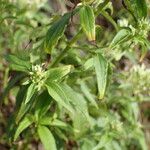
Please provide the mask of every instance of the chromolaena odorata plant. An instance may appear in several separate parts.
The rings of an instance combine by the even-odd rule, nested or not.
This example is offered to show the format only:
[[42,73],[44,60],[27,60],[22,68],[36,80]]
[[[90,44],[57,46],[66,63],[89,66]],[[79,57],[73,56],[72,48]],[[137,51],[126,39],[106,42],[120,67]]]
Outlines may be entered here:
[[[150,83],[147,54],[150,47],[150,44],[148,39],[150,27],[149,16],[149,1],[143,0],[122,0],[121,2],[108,0],[56,0],[55,2],[46,0],[25,1],[21,0],[17,1],[3,0],[0,3],[0,30],[1,34],[0,43],[0,53],[5,55],[5,58],[1,60],[4,65],[0,65],[0,69],[4,77],[3,91],[1,103],[2,109],[6,110],[10,113],[1,121],[6,130],[1,138],[0,144],[6,144],[9,149],[38,149],[35,145],[42,143],[45,150],[98,150],[102,149],[107,150],[148,150],[139,116],[139,102],[148,101],[150,94]],[[54,10],[55,7],[62,10],[63,14]]]

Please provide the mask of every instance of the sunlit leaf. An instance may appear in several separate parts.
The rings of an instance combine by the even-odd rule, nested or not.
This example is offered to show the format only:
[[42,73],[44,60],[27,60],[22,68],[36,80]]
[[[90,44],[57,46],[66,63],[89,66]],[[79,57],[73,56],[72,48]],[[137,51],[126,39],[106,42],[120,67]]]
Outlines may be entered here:
[[74,107],[75,110],[73,114],[70,114],[70,115],[73,120],[73,124],[75,132],[75,135],[77,138],[80,137],[86,133],[89,128],[91,123],[90,120],[89,114],[88,111],[88,107],[86,101],[83,96],[72,89],[72,88],[65,84],[63,84],[63,88],[66,93],[67,96],[69,97],[70,101]]
[[20,71],[27,72],[31,69],[32,66],[31,63],[27,62],[28,61],[23,60],[20,58],[14,55],[8,55],[7,54],[6,59],[10,64],[10,67],[14,70]]
[[110,45],[110,47],[114,47],[118,44],[122,42],[128,38],[131,34],[130,33],[131,31],[127,29],[121,29],[116,35],[113,39]]
[[66,65],[68,66],[64,66],[56,68],[49,69],[46,73],[47,80],[49,81],[53,81],[61,79],[68,74],[71,70],[71,65]]
[[94,66],[93,62],[93,58],[91,58],[87,60],[84,65],[85,70],[87,70]]
[[29,102],[31,98],[34,94],[36,91],[36,86],[33,82],[32,85],[31,83],[27,90],[25,102],[25,104]]
[[40,138],[40,140],[41,140],[43,145],[44,145],[45,150],[57,150],[55,140],[50,130],[45,126],[43,126],[39,125],[38,128],[38,134]]
[[71,105],[69,104],[69,100],[64,91],[62,87],[57,83],[52,82],[48,82],[47,84],[46,82],[46,86],[49,93],[52,98],[59,104],[63,106],[68,110],[71,112],[73,111]]
[[108,69],[108,63],[104,57],[100,54],[96,54],[98,55],[94,57],[94,63],[96,74],[98,87],[99,95],[99,99],[103,99],[105,92],[107,83]]
[[93,10],[91,6],[88,6],[87,5],[83,6],[80,10],[80,17],[81,25],[84,31],[87,36],[89,41],[94,41],[95,39],[95,19]]
[[46,125],[55,126],[62,128],[68,128],[68,125],[64,122],[57,119],[53,119],[52,117],[48,116],[41,118],[39,123],[42,125]]

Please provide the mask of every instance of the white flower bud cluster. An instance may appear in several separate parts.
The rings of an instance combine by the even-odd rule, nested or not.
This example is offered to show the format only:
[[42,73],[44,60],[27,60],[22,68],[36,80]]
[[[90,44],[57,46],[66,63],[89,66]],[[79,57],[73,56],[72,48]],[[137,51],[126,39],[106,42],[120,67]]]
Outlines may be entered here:
[[150,23],[149,19],[142,18],[141,20],[138,20],[137,27],[132,26],[134,25],[129,24],[128,20],[124,18],[123,19],[119,19],[118,21],[118,25],[121,27],[129,27],[131,30],[133,36],[138,35],[142,36],[143,38],[147,38],[148,37],[148,33],[150,30]]
[[127,19],[123,18],[124,19],[120,19],[117,21],[119,26],[122,27],[128,27],[128,23],[129,24]]
[[32,71],[28,74],[30,74],[30,78],[32,82],[37,84],[37,87],[39,91],[43,85],[45,81],[45,70],[43,69],[43,65],[34,65],[36,66],[32,66]]
[[138,27],[136,28],[131,25],[129,25],[129,27],[131,30],[133,35],[138,35],[146,39],[148,37],[148,33],[150,30],[150,25],[149,27],[150,21],[148,19],[142,18],[142,19],[138,21]]
[[117,120],[113,121],[111,124],[111,128],[119,132],[121,132],[123,128],[123,123]]
[[131,69],[130,73],[130,77],[129,79],[131,83],[132,83],[134,88],[133,87],[134,93],[135,95],[139,96],[143,95],[144,96],[150,96],[150,75],[149,77],[150,73],[150,69],[146,69],[145,65],[143,64],[140,66],[135,66]]
[[149,37],[148,36],[148,32],[150,31],[150,21],[148,19],[142,18],[142,19],[138,21],[138,34],[145,38]]

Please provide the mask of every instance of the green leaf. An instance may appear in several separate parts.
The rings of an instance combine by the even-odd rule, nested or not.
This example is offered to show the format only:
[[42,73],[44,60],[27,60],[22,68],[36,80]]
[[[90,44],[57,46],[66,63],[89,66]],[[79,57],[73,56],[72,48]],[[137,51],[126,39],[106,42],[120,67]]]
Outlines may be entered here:
[[65,141],[68,141],[68,137],[64,132],[63,133],[61,129],[57,128],[55,128],[55,132],[59,138]]
[[85,82],[81,81],[80,83],[82,92],[83,92],[85,96],[88,100],[90,103],[91,101],[91,104],[97,108],[98,108],[98,106],[94,98],[93,97],[93,96],[90,92],[88,87]]
[[100,139],[98,144],[92,149],[94,150],[98,150],[104,148],[102,147],[106,147],[104,146],[109,143],[111,141],[111,137],[109,137],[109,136],[106,132]]
[[55,46],[60,38],[62,37],[65,30],[65,28],[68,23],[71,16],[71,13],[67,13],[63,16],[56,22],[51,26],[47,33],[45,42],[44,43],[44,48],[46,52],[47,53],[51,53],[52,50]]
[[2,100],[3,100],[11,89],[11,87],[12,89],[14,85],[15,87],[15,84],[23,78],[25,77],[25,74],[21,73],[22,74],[18,74],[8,82],[7,86],[4,90],[3,94],[2,95]]
[[7,118],[7,124],[5,129],[6,133],[8,139],[12,141],[14,140],[14,135],[16,131],[16,127],[15,118],[14,114],[10,114],[9,118]]
[[25,72],[28,72],[28,69],[26,67],[14,64],[10,64],[10,68],[13,70]]
[[85,116],[88,121],[89,121],[88,109],[86,101],[82,95],[75,91],[69,86],[66,84],[62,84],[62,87],[65,93],[68,98],[70,103],[74,106],[75,111],[78,111],[84,115],[84,118]]
[[37,102],[35,106],[35,116],[42,118],[46,113],[50,107],[51,106],[52,98],[50,97],[48,92],[47,91],[43,91],[45,92],[42,92],[42,94],[38,95],[37,100]]
[[38,134],[42,143],[44,146],[45,150],[57,150],[55,140],[50,130],[45,126],[43,126],[39,125],[38,128]]
[[89,116],[87,103],[83,96],[75,91],[70,87],[66,84],[64,84],[62,85],[65,92],[67,96],[70,100],[70,102],[74,107],[74,113],[70,115],[73,121],[74,131],[75,129],[75,135],[76,137],[80,137],[84,134],[86,133],[86,132],[89,128],[91,124],[90,116]]
[[119,44],[127,39],[130,35],[130,30],[126,29],[121,29],[116,35],[113,39],[110,45],[110,47],[114,47],[118,44]]
[[16,117],[16,122],[19,122],[24,115],[28,112],[33,105],[34,99],[35,101],[36,94],[34,94],[31,98],[29,102],[26,104],[25,105],[24,98],[25,98],[27,97],[22,97],[23,101],[21,104],[20,109],[19,108],[18,113]]
[[147,15],[147,7],[146,0],[135,0],[136,10],[135,8],[136,12],[137,10],[138,16],[142,18],[142,17],[146,17]]
[[71,65],[66,65],[68,66],[64,66],[56,68],[49,69],[46,73],[47,80],[49,81],[53,81],[61,79],[68,74],[71,70]]
[[47,84],[46,82],[46,86],[49,93],[52,98],[56,101],[57,101],[57,103],[61,105],[71,112],[73,112],[71,105],[69,104],[69,100],[65,93],[65,92],[61,86],[62,85],[60,85],[57,83],[52,82],[48,82]]
[[54,119],[51,123],[50,125],[52,126],[56,126],[64,128],[67,128],[68,126],[66,123],[60,120],[56,119]]
[[8,55],[7,54],[6,59],[10,64],[10,67],[14,70],[20,71],[27,72],[31,69],[32,66],[31,63],[25,60],[23,60],[17,56],[13,55]]
[[33,119],[32,121],[31,117],[27,116],[19,123],[19,125],[15,133],[14,137],[14,141],[18,138],[19,134],[33,123]]
[[93,10],[91,6],[88,6],[87,5],[83,6],[80,10],[80,17],[81,25],[83,29],[83,30],[87,36],[89,41],[95,41],[95,18]]
[[76,136],[80,136],[81,134],[85,133],[90,125],[90,120],[88,112],[88,109],[86,101],[82,95],[76,92],[67,85],[62,83],[61,85],[61,89],[63,89],[63,92],[69,101],[69,102],[72,106],[71,108],[73,107],[74,108],[72,112],[73,113],[70,113],[71,118],[75,121],[74,124],[76,128],[75,130],[78,130],[76,134]]
[[26,95],[27,90],[28,86],[26,85],[24,86],[22,86],[19,90],[16,96],[16,105],[15,108],[17,112],[19,110],[24,99],[23,99]]
[[87,70],[91,68],[92,66],[93,68],[93,58],[89,58],[85,63],[84,66],[85,70]]
[[144,18],[148,17],[147,16],[147,7],[146,0],[124,0],[125,4],[130,11],[131,14],[132,12],[132,15],[135,15],[137,19],[145,17]]
[[31,83],[27,90],[25,102],[26,105],[30,100],[36,91],[36,86],[33,82],[32,85]]
[[81,149],[82,150],[92,150],[95,144],[95,141],[93,139],[89,138],[86,139],[86,138],[82,140]]
[[49,126],[51,123],[53,119],[51,116],[45,116],[41,118],[40,117],[39,124],[41,125],[45,125]]
[[96,74],[98,87],[99,95],[99,99],[103,99],[105,92],[107,83],[108,71],[108,63],[104,57],[100,54],[97,54],[96,58],[95,56],[94,59],[94,63]]
[[55,126],[63,128],[68,128],[68,125],[64,122],[61,121],[57,119],[53,119],[52,117],[48,116],[41,118],[39,123],[42,125],[46,125]]

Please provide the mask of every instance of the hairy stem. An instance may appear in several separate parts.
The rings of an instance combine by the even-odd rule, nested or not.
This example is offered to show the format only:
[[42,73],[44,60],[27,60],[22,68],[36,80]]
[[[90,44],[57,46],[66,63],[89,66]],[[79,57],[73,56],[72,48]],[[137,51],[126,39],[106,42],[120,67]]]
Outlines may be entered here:
[[112,24],[116,31],[118,31],[119,30],[117,24],[116,23],[113,19],[107,12],[103,11],[101,11],[101,14]]
[[80,31],[69,41],[67,46],[66,47],[59,55],[53,62],[51,65],[51,67],[53,67],[57,65],[61,60],[66,53],[71,47],[79,38],[82,32],[82,30],[78,30]]
[[97,17],[103,9],[109,2],[111,0],[105,0],[103,3],[98,6],[96,12],[95,13],[96,18]]

